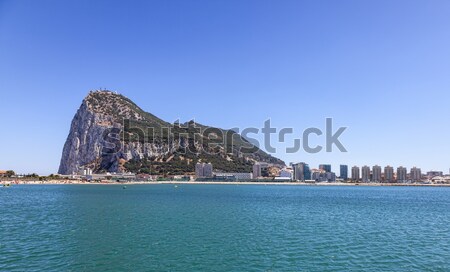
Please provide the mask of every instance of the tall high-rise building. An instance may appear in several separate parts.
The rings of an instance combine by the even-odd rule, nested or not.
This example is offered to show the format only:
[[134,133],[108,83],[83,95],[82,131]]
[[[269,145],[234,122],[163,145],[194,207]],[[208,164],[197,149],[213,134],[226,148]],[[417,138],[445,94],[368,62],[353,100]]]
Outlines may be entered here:
[[301,162],[302,163],[297,163],[292,165],[293,169],[293,179],[296,180],[300,181],[311,180],[311,171],[308,164]]
[[413,181],[420,181],[422,180],[421,169],[416,167],[413,167],[410,172],[410,179]]
[[213,176],[213,168],[211,163],[197,163],[195,167],[195,171],[197,179],[198,178],[208,178]]
[[268,172],[269,164],[267,163],[262,162],[258,162],[253,165],[253,178],[256,179],[260,177],[266,177],[268,176]]
[[324,170],[326,172],[331,172],[331,165],[329,164],[321,164],[320,166],[319,164],[319,169],[322,170]]
[[359,181],[360,177],[360,168],[357,166],[353,166],[352,169],[352,175],[351,177],[353,181]]
[[386,182],[390,182],[394,181],[394,168],[390,166],[386,166],[384,169],[384,178]]
[[213,167],[211,163],[206,163],[204,166],[203,173],[205,177],[213,177]]
[[344,180],[347,180],[348,178],[348,166],[346,165],[340,165],[340,178]]
[[310,168],[308,164],[305,164],[304,171],[304,176],[305,180],[311,180],[311,172]]
[[372,179],[370,177],[371,170],[370,172],[370,167],[368,166],[363,166],[361,170],[362,174],[362,182],[368,182]]
[[372,167],[372,176],[371,181],[374,182],[381,182],[382,180],[382,170],[380,166],[376,165]]
[[398,182],[402,182],[407,181],[407,169],[404,167],[401,166],[397,168],[397,180]]
[[197,178],[202,177],[203,177],[203,163],[197,163],[195,166],[195,174]]
[[261,165],[260,167],[259,163],[255,163],[253,166],[253,170],[252,171],[254,180],[255,179],[256,179],[261,176]]

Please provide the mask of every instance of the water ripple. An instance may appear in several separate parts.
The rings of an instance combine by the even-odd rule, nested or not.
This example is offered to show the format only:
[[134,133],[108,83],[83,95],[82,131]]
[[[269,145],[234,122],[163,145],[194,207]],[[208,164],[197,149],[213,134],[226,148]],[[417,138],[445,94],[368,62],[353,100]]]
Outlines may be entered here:
[[0,191],[0,204],[2,208],[0,223],[3,234],[0,241],[0,271],[230,271],[450,271],[450,188],[382,188],[271,186],[226,186],[216,185],[194,186],[183,185],[176,190],[166,185],[132,186],[123,191],[120,186],[16,186]]

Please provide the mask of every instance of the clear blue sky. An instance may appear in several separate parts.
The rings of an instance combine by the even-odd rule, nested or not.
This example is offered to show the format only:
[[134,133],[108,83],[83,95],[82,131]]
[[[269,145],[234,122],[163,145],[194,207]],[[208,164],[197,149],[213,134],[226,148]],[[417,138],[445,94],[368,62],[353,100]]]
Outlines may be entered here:
[[[13,169],[21,173],[37,172],[43,175],[57,171],[62,150],[72,118],[88,91],[102,87],[117,91],[134,100],[144,109],[168,121],[196,119],[200,123],[223,127],[261,127],[268,117],[277,128],[293,127],[298,138],[305,128],[312,126],[324,128],[326,117],[333,117],[337,126],[349,126],[341,139],[349,153],[284,154],[284,144],[274,144],[280,149],[276,155],[286,161],[306,161],[314,168],[320,163],[330,163],[338,173],[338,164],[361,165],[419,166],[425,171],[433,169],[448,171],[450,164],[450,125],[450,1],[380,1],[97,1],[0,1],[0,119],[2,128],[0,135],[0,169]],[[312,143],[324,143],[321,138]]]

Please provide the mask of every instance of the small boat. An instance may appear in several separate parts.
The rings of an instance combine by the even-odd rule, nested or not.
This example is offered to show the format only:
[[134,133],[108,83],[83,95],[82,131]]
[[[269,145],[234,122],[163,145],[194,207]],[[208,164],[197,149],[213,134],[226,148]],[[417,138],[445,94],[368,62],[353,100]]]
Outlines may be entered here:
[[123,186],[123,189],[127,189],[127,186]]

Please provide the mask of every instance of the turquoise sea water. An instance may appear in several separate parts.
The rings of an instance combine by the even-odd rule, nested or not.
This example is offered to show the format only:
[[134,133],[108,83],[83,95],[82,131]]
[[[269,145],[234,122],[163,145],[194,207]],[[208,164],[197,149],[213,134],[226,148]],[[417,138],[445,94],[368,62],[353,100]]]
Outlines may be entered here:
[[166,185],[131,185],[125,190],[120,186],[97,185],[27,186],[23,185],[0,189],[0,271],[450,271],[450,188],[410,187],[332,187],[310,186],[214,185]]

